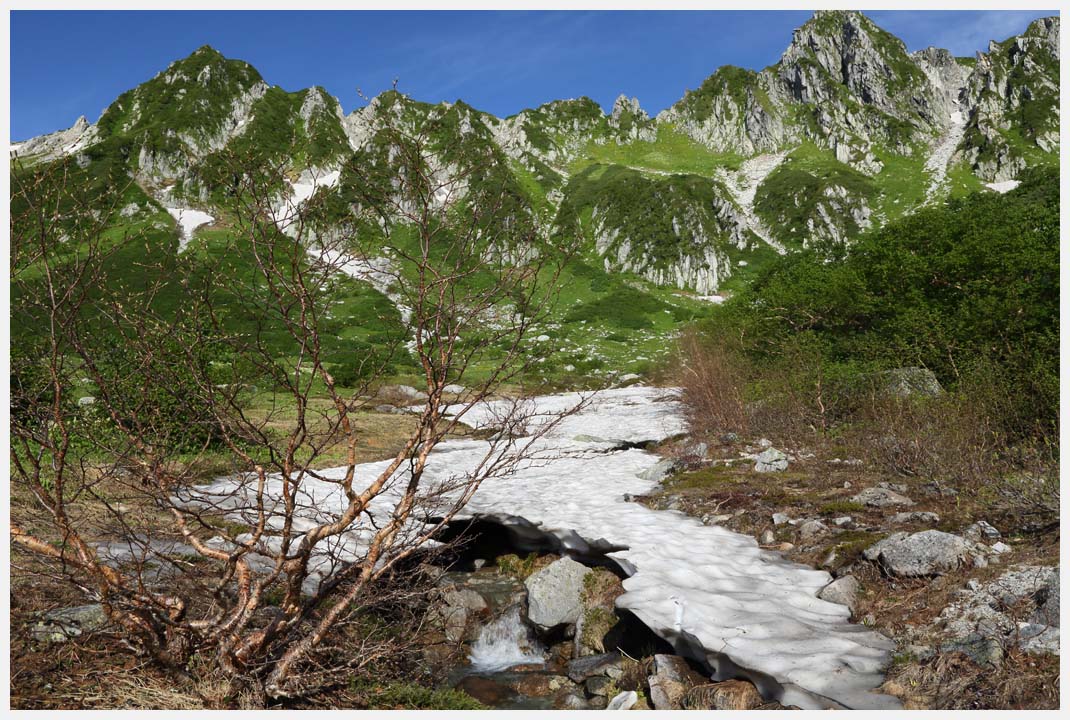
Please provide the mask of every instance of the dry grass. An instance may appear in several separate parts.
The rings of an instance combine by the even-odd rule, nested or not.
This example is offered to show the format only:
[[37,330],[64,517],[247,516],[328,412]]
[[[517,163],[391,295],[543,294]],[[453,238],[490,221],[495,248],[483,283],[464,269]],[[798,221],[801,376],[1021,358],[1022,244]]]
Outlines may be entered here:
[[997,668],[979,666],[960,652],[940,653],[923,662],[912,662],[901,665],[891,670],[882,690],[901,698],[907,709],[965,710],[998,708],[1011,710],[1034,709],[1054,709],[1059,707],[1060,692],[1059,662],[1057,657],[1036,657],[1010,648],[1001,666]]
[[991,374],[976,373],[962,380],[957,390],[934,397],[896,397],[881,386],[878,375],[833,373],[813,354],[797,348],[780,364],[758,368],[733,348],[690,333],[680,339],[680,368],[674,380],[681,385],[688,419],[694,434],[712,443],[728,431],[752,438],[766,437],[782,449],[805,449],[820,456],[861,459],[868,468],[899,481],[914,479],[971,495],[971,503],[984,504],[991,516],[1005,518],[1019,528],[1048,529],[1058,520],[1058,442],[1050,430],[1026,427],[1015,433],[1008,409],[1014,404],[1009,390]]
[[749,430],[747,413],[742,392],[746,378],[744,370],[723,347],[705,345],[698,333],[692,331],[684,334],[680,340],[680,369],[675,380],[677,385],[682,388],[689,422],[701,434],[711,437],[724,433],[732,432],[746,434]]

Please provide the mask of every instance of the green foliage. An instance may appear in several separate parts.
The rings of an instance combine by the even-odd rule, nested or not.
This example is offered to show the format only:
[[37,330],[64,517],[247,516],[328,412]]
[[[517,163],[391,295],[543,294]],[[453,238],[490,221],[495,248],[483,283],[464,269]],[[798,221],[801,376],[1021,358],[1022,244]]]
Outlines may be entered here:
[[383,684],[353,681],[352,689],[361,691],[366,697],[367,706],[371,709],[437,710],[481,710],[487,707],[463,691],[451,689],[433,689],[411,682],[394,682]]
[[758,74],[752,70],[727,65],[720,68],[710,76],[696,89],[687,92],[684,97],[676,106],[695,122],[702,122],[713,115],[714,108],[728,98],[737,109],[737,118],[742,119],[752,104],[759,103],[767,109],[770,105],[768,97],[758,83]]
[[1054,425],[1058,416],[1059,259],[1058,254],[1059,204],[1057,173],[1042,169],[1023,174],[1021,188],[1003,196],[982,192],[906,217],[860,239],[840,263],[828,263],[820,253],[809,251],[790,255],[771,265],[749,288],[728,302],[711,326],[715,332],[747,337],[747,352],[769,363],[783,358],[785,347],[808,347],[826,366],[885,367],[923,366],[932,369],[945,388],[967,383],[982,367],[998,374],[1002,387],[1011,389],[1014,407],[1005,408],[1007,425],[1022,430]]
[[180,135],[187,134],[201,138],[212,136],[220,130],[231,112],[233,101],[262,79],[259,74],[250,64],[237,60],[228,60],[209,46],[203,46],[188,57],[176,62],[147,82],[123,94],[105,110],[98,123],[99,132],[106,137],[126,136],[135,146],[153,154],[181,153],[184,148]]
[[537,553],[532,552],[522,558],[519,555],[511,553],[500,556],[496,559],[496,563],[499,574],[509,575],[522,580],[526,579],[538,569],[538,561],[539,557]]
[[[821,221],[818,205],[828,206],[831,192],[839,203],[852,206],[865,202],[871,205],[877,190],[874,180],[846,165],[835,160],[831,153],[806,142],[797,149],[762,182],[755,195],[755,213],[770,227],[777,229],[777,237],[797,246],[810,237],[809,221]],[[847,239],[857,236],[862,230],[850,215],[829,213]]]
[[579,158],[570,165],[570,171],[575,174],[594,164],[613,164],[662,172],[697,175],[712,177],[719,168],[737,170],[743,158],[737,154],[728,152],[715,152],[697,142],[668,123],[658,123],[655,141],[636,141],[620,144],[616,142],[589,142]]
[[618,328],[634,330],[653,327],[654,323],[652,316],[667,310],[678,320],[685,319],[683,311],[634,288],[623,286],[595,300],[578,305],[567,314],[566,322],[575,322],[582,321],[607,323]]
[[593,165],[569,181],[556,223],[561,233],[574,233],[588,227],[588,234],[597,222],[605,232],[619,232],[603,254],[613,257],[620,242],[630,241],[633,255],[642,255],[654,268],[675,265],[683,256],[702,258],[710,244],[727,243],[727,233],[722,227],[717,212],[717,202],[728,194],[724,188],[706,178],[689,175],[653,176],[615,165]]

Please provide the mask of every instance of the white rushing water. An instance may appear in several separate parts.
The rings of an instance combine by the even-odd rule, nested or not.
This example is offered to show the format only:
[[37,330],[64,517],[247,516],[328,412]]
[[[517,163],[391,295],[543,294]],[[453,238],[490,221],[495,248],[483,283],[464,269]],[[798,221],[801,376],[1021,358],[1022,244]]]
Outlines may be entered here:
[[[623,549],[608,554],[629,574],[617,607],[627,608],[656,633],[708,661],[717,680],[742,675],[752,677],[766,696],[806,708],[836,707],[863,708],[898,707],[895,698],[875,692],[895,643],[871,629],[849,623],[848,608],[816,598],[818,591],[832,580],[828,573],[786,561],[779,554],[761,549],[753,538],[671,511],[655,511],[623,498],[652,491],[658,481],[642,475],[660,460],[657,455],[622,443],[657,442],[687,431],[674,391],[635,386],[604,391],[583,411],[566,418],[536,444],[539,456],[522,462],[508,475],[486,479],[464,510],[465,515],[492,518],[506,524],[529,523],[561,540],[565,548],[581,550],[598,540]],[[431,488],[474,469],[485,457],[489,444],[480,440],[450,440],[437,446],[422,482]],[[310,523],[335,517],[345,501],[338,485],[329,481],[343,477],[344,469],[321,471],[322,480],[303,479],[302,522]],[[581,395],[573,393],[535,398],[528,432],[576,404]],[[474,427],[496,427],[508,403],[492,402],[472,409],[463,419]],[[338,541],[340,555],[355,557],[372,529],[360,524]],[[203,491],[224,497],[235,494],[236,478],[222,478]],[[358,466],[357,477],[369,482],[388,465],[385,461]],[[391,507],[390,497],[406,480],[401,470],[388,493],[373,510],[385,514]],[[266,492],[279,493],[282,480],[270,477]],[[334,567],[324,558],[319,569],[326,574]],[[279,518],[273,518],[268,527],[278,527]]]
[[498,618],[482,628],[476,641],[471,648],[469,658],[473,672],[495,672],[519,665],[543,663],[545,659],[541,648],[530,636],[529,630],[520,617],[519,608],[513,607]]

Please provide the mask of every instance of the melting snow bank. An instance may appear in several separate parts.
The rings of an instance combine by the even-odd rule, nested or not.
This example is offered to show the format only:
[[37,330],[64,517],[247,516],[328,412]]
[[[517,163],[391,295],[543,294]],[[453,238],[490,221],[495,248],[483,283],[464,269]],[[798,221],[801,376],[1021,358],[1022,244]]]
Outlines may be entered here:
[[[660,459],[636,446],[677,436],[687,429],[674,391],[635,386],[603,391],[581,412],[565,418],[538,442],[539,456],[519,463],[511,474],[486,480],[463,511],[467,518],[488,517],[508,526],[524,526],[558,538],[564,548],[579,551],[594,544],[625,548],[607,554],[629,574],[617,603],[683,652],[703,661],[718,680],[738,675],[752,677],[767,698],[806,708],[898,708],[897,699],[872,691],[880,684],[895,643],[872,630],[849,623],[847,607],[817,599],[817,592],[832,580],[827,573],[785,561],[777,554],[762,550],[752,538],[670,511],[656,511],[624,500],[623,495],[648,493],[658,482],[648,472]],[[476,439],[442,442],[434,452],[423,482],[433,488],[474,469],[487,453],[488,443]],[[338,486],[328,480],[342,478],[344,468],[304,479],[306,496],[299,512],[310,521],[336,516],[343,503]],[[528,432],[576,404],[582,396],[576,393],[535,398]],[[508,403],[490,402],[472,409],[463,419],[474,427],[494,427]],[[371,527],[357,526],[341,539],[345,555],[356,556]],[[241,481],[224,477],[200,492],[225,498],[233,496]],[[358,466],[357,477],[370,480],[387,465],[383,462]],[[267,492],[278,492],[282,481],[270,477]],[[319,566],[325,575],[334,568],[326,557]],[[387,514],[389,502],[377,509]],[[403,474],[393,486],[404,485]]]
[[1017,180],[1008,180],[999,182],[986,183],[985,186],[1001,194],[1008,192],[1016,188],[1021,182]]
[[180,229],[180,233],[179,252],[182,252],[188,245],[196,228],[214,221],[214,217],[202,211],[190,209],[166,207],[167,212],[173,217],[179,225]]

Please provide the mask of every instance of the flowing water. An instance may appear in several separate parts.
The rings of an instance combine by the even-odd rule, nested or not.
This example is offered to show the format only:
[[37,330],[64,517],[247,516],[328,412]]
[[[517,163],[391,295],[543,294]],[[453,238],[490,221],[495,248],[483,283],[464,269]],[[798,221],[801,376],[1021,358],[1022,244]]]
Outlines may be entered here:
[[531,636],[529,631],[520,618],[519,608],[513,607],[498,618],[482,628],[477,641],[472,645],[470,653],[471,671],[480,673],[495,672],[519,665],[544,663],[543,650]]

